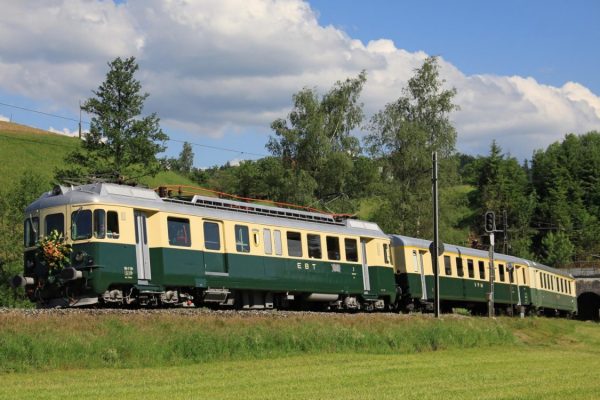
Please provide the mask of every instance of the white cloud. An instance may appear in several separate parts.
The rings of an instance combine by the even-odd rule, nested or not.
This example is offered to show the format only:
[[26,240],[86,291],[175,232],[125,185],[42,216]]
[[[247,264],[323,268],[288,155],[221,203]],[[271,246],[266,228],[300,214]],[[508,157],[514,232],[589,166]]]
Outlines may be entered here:
[[5,122],[9,122],[10,120],[9,118],[5,116],[0,114],[0,121]]
[[236,158],[234,159],[228,161],[228,162],[230,166],[238,166],[245,160],[237,158]]
[[[271,120],[287,115],[291,102],[291,95],[305,86],[327,89],[337,80],[356,75],[365,68],[369,76],[362,98],[368,115],[397,98],[406,82],[427,55],[422,52],[411,53],[401,49],[402,44],[384,38],[364,44],[332,26],[321,26],[309,5],[301,1],[217,0],[197,2],[149,0],[134,0],[118,5],[108,1],[50,0],[45,2],[6,2],[0,17],[0,90],[75,109],[79,100],[88,97],[103,79],[107,62],[117,56],[136,56],[140,64],[139,76],[146,91],[151,93],[145,111],[158,113],[166,130],[182,130],[190,134],[217,137],[229,132],[262,132],[266,141]],[[484,75],[466,75],[442,59],[442,73],[449,85],[456,87],[461,110],[453,115],[459,136],[459,151],[485,153],[492,139],[496,138],[504,149],[519,157],[530,157],[531,151],[559,139],[567,132],[579,133],[600,127],[600,98],[582,85],[571,81],[560,87],[543,85],[528,77]]]
[[48,129],[49,132],[55,133],[67,136],[74,137],[78,137],[79,133],[78,130],[70,130],[67,128],[63,128],[62,130],[56,129],[51,126]]

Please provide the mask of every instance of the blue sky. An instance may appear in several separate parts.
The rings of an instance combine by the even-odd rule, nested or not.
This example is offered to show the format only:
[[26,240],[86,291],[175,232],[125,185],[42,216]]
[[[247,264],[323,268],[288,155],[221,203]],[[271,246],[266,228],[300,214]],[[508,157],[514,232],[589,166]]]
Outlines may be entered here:
[[[145,111],[159,113],[163,129],[175,140],[169,143],[168,155],[175,156],[181,150],[181,139],[195,143],[195,166],[202,167],[255,158],[267,153],[264,146],[270,134],[270,122],[289,113],[292,94],[306,86],[325,91],[336,82],[366,69],[369,77],[362,96],[366,118],[398,97],[406,81],[427,55],[439,55],[442,75],[459,92],[455,100],[462,109],[451,116],[458,132],[457,150],[471,154],[485,154],[492,140],[497,140],[505,151],[521,159],[530,158],[533,151],[562,138],[568,132],[581,133],[600,128],[600,76],[596,72],[600,54],[597,50],[600,39],[600,2],[594,1],[386,1],[298,0],[276,1],[248,0],[207,0],[188,3],[157,0],[101,1],[33,1],[5,2],[0,18],[0,102],[77,119],[79,99],[88,98],[106,74],[106,63],[116,57],[136,56],[141,68],[138,77],[150,95]],[[0,104],[0,118],[73,135],[78,125],[73,121],[36,114]],[[227,151],[199,145],[236,150]],[[364,135],[364,128],[355,133]]]
[[391,38],[398,47],[411,51],[424,51],[429,54],[442,56],[467,74],[489,74],[531,76],[541,83],[560,86],[569,81],[578,81],[600,96],[600,75],[597,70],[600,63],[600,2],[595,0],[580,1],[536,0],[515,0],[489,1],[471,0],[441,1],[401,1],[379,0],[352,2],[341,0],[311,0],[310,3],[319,14],[319,21],[326,25],[331,24],[364,41],[385,38]]

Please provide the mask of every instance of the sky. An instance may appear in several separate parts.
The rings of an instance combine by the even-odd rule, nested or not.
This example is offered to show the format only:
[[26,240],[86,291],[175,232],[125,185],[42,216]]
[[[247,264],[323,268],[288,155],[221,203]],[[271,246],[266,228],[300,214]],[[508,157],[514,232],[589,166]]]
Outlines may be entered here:
[[[569,133],[579,134],[600,129],[600,51],[600,2],[589,0],[543,0],[487,2],[471,0],[437,1],[255,0],[147,0],[109,1],[75,0],[20,1],[0,0],[0,118],[65,134],[76,134],[79,102],[89,98],[105,77],[108,62],[116,57],[135,56],[140,66],[137,77],[150,95],[143,112],[157,112],[163,129],[173,140],[168,143],[167,156],[177,156],[184,140],[194,143],[195,167],[205,167],[268,155],[265,145],[272,132],[269,127],[273,120],[286,117],[292,105],[292,95],[306,86],[325,93],[337,81],[356,76],[363,69],[367,71],[367,81],[361,97],[367,119],[402,94],[406,82],[427,56],[438,55],[441,75],[447,87],[457,88],[456,102],[461,108],[450,116],[458,134],[457,151],[474,155],[487,155],[492,139],[497,141],[506,153],[523,160]],[[65,117],[61,118],[25,111],[22,107]],[[363,137],[364,128],[354,133]]]

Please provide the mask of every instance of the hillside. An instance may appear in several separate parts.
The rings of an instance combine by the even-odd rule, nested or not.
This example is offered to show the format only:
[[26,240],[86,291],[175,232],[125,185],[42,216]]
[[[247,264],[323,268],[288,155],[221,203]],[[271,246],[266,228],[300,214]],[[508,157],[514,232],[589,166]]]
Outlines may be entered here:
[[[9,187],[20,179],[23,173],[27,170],[38,173],[47,180],[49,187],[53,182],[54,169],[62,165],[64,159],[67,154],[77,148],[79,144],[78,139],[14,123],[0,121],[0,164],[0,188]],[[142,179],[142,183],[152,187],[162,184],[170,184],[193,185],[192,181],[173,172],[168,171],[161,173],[153,178]]]

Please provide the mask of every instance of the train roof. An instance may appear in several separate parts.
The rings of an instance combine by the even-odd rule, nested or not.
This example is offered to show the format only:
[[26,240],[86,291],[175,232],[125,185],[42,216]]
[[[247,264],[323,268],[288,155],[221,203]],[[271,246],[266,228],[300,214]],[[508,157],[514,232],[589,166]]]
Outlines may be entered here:
[[317,230],[325,232],[383,238],[388,238],[376,223],[353,219],[336,220],[332,215],[321,213],[296,210],[221,199],[201,196],[196,196],[190,201],[174,199],[163,199],[154,190],[137,187],[107,183],[96,183],[86,185],[66,187],[57,185],[52,191],[45,193],[25,209],[26,214],[30,214],[45,208],[68,205],[99,203],[128,206],[143,209],[168,212],[251,223],[256,223],[300,229]]
[[[548,272],[563,276],[573,278],[571,274],[562,271],[533,261],[499,253],[494,253],[495,259],[519,264],[524,264]],[[400,246],[410,246],[428,249],[432,241],[423,239],[394,234],[390,236],[393,245]],[[462,256],[470,256],[482,258],[486,258],[489,256],[489,252],[487,251],[444,243],[444,247],[446,252],[456,253]]]

